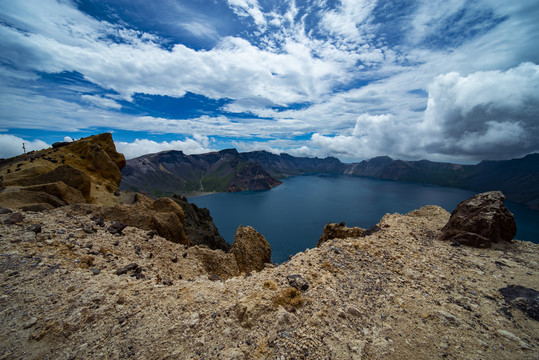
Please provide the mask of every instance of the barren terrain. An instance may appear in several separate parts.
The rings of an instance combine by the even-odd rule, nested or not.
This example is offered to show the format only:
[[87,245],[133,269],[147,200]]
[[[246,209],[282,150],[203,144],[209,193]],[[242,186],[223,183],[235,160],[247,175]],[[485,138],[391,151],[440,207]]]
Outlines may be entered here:
[[[220,252],[197,246],[188,248],[133,227],[124,228],[123,235],[113,235],[107,230],[112,223],[98,224],[99,220],[72,212],[68,206],[40,213],[22,212],[24,221],[0,227],[0,359],[74,359],[85,358],[195,359],[539,359],[539,324],[533,317],[538,305],[523,298],[505,299],[499,289],[539,288],[539,245],[517,241],[486,249],[467,248],[436,240],[440,230],[450,215],[440,207],[428,206],[405,215],[387,214],[378,224],[382,230],[366,237],[331,240],[296,255],[289,261],[278,266],[268,264],[264,270],[226,279],[217,277],[203,265],[203,259]],[[4,214],[2,222],[13,214]]]

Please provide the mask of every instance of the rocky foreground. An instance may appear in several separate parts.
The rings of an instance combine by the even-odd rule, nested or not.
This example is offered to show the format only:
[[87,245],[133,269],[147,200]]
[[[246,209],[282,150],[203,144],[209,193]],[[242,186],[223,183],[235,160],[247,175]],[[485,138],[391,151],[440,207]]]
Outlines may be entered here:
[[65,206],[41,212],[22,212],[0,215],[0,359],[79,359],[102,358],[172,359],[539,359],[539,315],[537,305],[539,282],[539,245],[518,241],[492,244],[491,248],[462,247],[456,242],[438,240],[442,227],[449,221],[449,214],[437,206],[428,206],[405,215],[387,214],[373,231],[352,238],[326,239],[316,248],[297,254],[289,261],[278,266],[269,264],[262,270],[227,276],[219,259],[214,267],[222,272],[217,275],[208,262],[226,254],[222,251],[171,242],[153,232],[129,226],[116,232],[113,222],[82,211],[75,206]]

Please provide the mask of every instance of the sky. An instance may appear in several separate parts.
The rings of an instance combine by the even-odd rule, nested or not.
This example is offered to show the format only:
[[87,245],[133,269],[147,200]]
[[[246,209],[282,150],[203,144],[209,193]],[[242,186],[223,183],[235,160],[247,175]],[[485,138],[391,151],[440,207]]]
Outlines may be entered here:
[[264,150],[298,156],[334,156],[344,161],[357,161],[383,155],[409,160],[424,159],[462,163],[515,158],[539,151],[539,3],[535,0],[311,0],[23,0],[0,0],[0,158],[15,156],[26,150],[42,149],[57,141],[67,141],[103,132],[112,132],[117,149],[129,158],[171,149],[191,154],[233,148],[243,151]]

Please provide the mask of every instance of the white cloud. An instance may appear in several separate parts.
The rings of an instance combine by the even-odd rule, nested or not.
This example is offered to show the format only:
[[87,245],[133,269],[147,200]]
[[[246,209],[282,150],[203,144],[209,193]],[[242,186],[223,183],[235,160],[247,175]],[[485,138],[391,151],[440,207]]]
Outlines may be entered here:
[[41,140],[37,139],[33,140],[24,139],[13,135],[5,134],[0,134],[0,158],[8,158],[22,154],[23,154],[23,143],[27,152],[37,150],[39,150],[50,147],[50,145]]
[[525,63],[504,72],[500,71],[475,72],[464,77],[457,73],[450,73],[438,76],[428,87],[429,95],[427,108],[422,120],[402,119],[392,114],[369,115],[364,113],[357,118],[354,128],[342,131],[339,135],[332,136],[315,133],[311,139],[312,146],[316,147],[323,153],[353,158],[367,158],[379,155],[388,155],[396,157],[407,157],[472,159],[494,159],[516,157],[539,150],[539,65]]
[[369,0],[341,0],[340,6],[336,9],[328,11],[325,13],[321,22],[322,26],[326,28],[331,34],[339,36],[346,42],[363,43],[368,40],[366,37],[370,29],[369,18],[373,10],[377,6],[377,1]]
[[539,150],[539,65],[525,63],[506,71],[482,71],[463,76],[457,73],[451,73],[438,76],[429,86],[429,98],[424,121],[420,129],[425,135],[425,147],[430,151],[446,154],[455,154],[470,155],[478,157],[485,156],[492,158],[516,156]]
[[179,140],[158,142],[146,139],[137,139],[133,142],[130,143],[126,142],[115,142],[116,148],[118,152],[123,153],[126,159],[130,159],[147,154],[170,150],[178,150],[182,151],[186,154],[198,154],[213,151],[210,147],[210,139],[205,136],[196,135],[192,138],[188,138],[183,141]]
[[384,154],[398,154],[402,145],[402,129],[403,124],[398,123],[392,114],[383,114],[379,115],[361,114],[357,119],[354,128],[348,134],[333,136],[325,136],[318,133],[313,134],[311,140],[313,146],[319,148],[322,153],[349,158],[368,158]]
[[261,10],[257,0],[227,0],[228,4],[234,11],[238,16],[243,17],[252,17],[256,25],[262,28],[266,26],[266,21],[264,15]]
[[109,98],[104,97],[97,95],[82,95],[81,98],[86,101],[95,105],[102,108],[107,108],[120,110],[122,107],[122,105],[115,101]]
[[[195,34],[220,39],[214,48],[198,51],[181,44],[165,48],[157,36],[97,20],[78,11],[73,2],[48,0],[0,1],[0,52],[6,61],[17,66],[17,70],[0,67],[0,120],[5,128],[37,128],[68,131],[92,127],[174,133],[192,136],[197,134],[247,139],[260,136],[266,141],[252,146],[308,154],[365,157],[383,154],[425,157],[463,155],[470,157],[492,156],[495,149],[511,152],[537,149],[537,124],[532,111],[537,104],[536,68],[539,56],[536,0],[523,0],[515,2],[450,0],[445,2],[420,1],[415,11],[402,18],[402,43],[392,45],[378,34],[374,8],[382,2],[342,0],[332,10],[321,0],[297,7],[295,1],[288,0],[266,12],[257,0],[229,0],[228,5],[240,16],[253,21],[258,30],[247,37],[221,37],[213,31],[217,28],[177,22]],[[237,117],[214,114],[187,120],[122,114],[122,106],[110,97],[88,89],[70,89],[77,96],[62,98],[41,90],[36,72],[58,73],[74,70],[94,84],[117,91],[120,99],[132,100],[135,93],[182,97],[187,91],[214,99],[229,99],[224,110],[241,114]],[[464,9],[471,18],[478,12],[504,20],[488,31],[446,47],[414,46],[442,32],[440,28]],[[313,139],[272,143],[268,139],[288,139],[314,132]],[[313,28],[307,25],[309,21],[320,21]],[[267,119],[248,118],[246,114],[256,115]],[[82,104],[74,102],[73,98],[84,100]],[[253,27],[242,29],[242,36]],[[423,94],[429,91],[429,103]],[[296,103],[308,104],[298,109]],[[487,29],[478,23],[477,30]],[[518,66],[524,60],[532,63]],[[275,104],[285,108],[276,111]]]

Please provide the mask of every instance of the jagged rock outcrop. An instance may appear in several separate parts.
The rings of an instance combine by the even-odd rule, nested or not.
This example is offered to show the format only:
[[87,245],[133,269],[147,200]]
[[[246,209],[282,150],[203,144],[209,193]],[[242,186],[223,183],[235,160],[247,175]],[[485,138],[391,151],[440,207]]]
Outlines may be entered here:
[[271,262],[271,249],[269,244],[266,240],[264,236],[259,233],[253,228],[249,226],[245,227],[240,225],[237,230],[235,235],[234,242],[229,252],[235,257],[240,272],[244,272],[259,271],[263,269],[265,264]]
[[46,184],[60,182],[60,181],[74,189],[78,190],[83,195],[85,199],[89,200],[90,198],[91,181],[89,176],[85,172],[68,165],[61,165],[51,171],[34,177],[22,178],[17,181],[17,185],[28,186]]
[[442,229],[441,240],[456,242],[460,244],[476,247],[490,247],[492,243],[505,242],[511,241],[516,234],[516,225],[513,214],[504,206],[505,196],[499,191],[493,191],[475,195],[471,198],[464,201],[459,204],[452,213],[449,221]]
[[343,223],[329,223],[324,226],[323,232],[316,246],[318,247],[325,242],[332,239],[336,239],[355,238],[363,236],[366,230],[362,228],[358,227],[349,228]]
[[195,204],[189,203],[186,198],[175,194],[172,198],[175,202],[181,206],[184,212],[184,228],[186,235],[192,244],[197,245],[203,245],[207,246],[211,249],[220,249],[228,253],[230,246],[219,233],[218,229],[215,225],[208,209],[204,208],[200,208]]
[[15,190],[6,190],[0,193],[0,204],[10,208],[19,208],[25,210],[32,210],[37,211],[47,210],[64,205],[78,203],[84,203],[85,199],[80,191],[68,185],[61,181],[29,186]]
[[[114,191],[118,189],[121,179],[121,170],[125,163],[125,157],[116,151],[111,133],[104,133],[39,151],[32,152],[1,161],[0,170],[0,175],[3,179],[3,185],[4,189],[0,197],[0,203],[10,204],[14,207],[30,207],[46,209],[76,202],[99,203],[113,203],[117,202],[112,195]],[[39,191],[33,186],[40,186]],[[78,192],[82,195],[81,199]]]
[[162,237],[170,241],[187,245],[191,245],[184,231],[184,213],[182,207],[170,198],[160,198],[155,201],[141,194],[136,194],[132,204],[118,204],[114,206],[103,206],[87,204],[77,204],[70,206],[73,212],[82,214],[86,213],[90,213],[97,217],[101,217],[107,220],[121,222],[131,226],[147,230],[152,230]]

